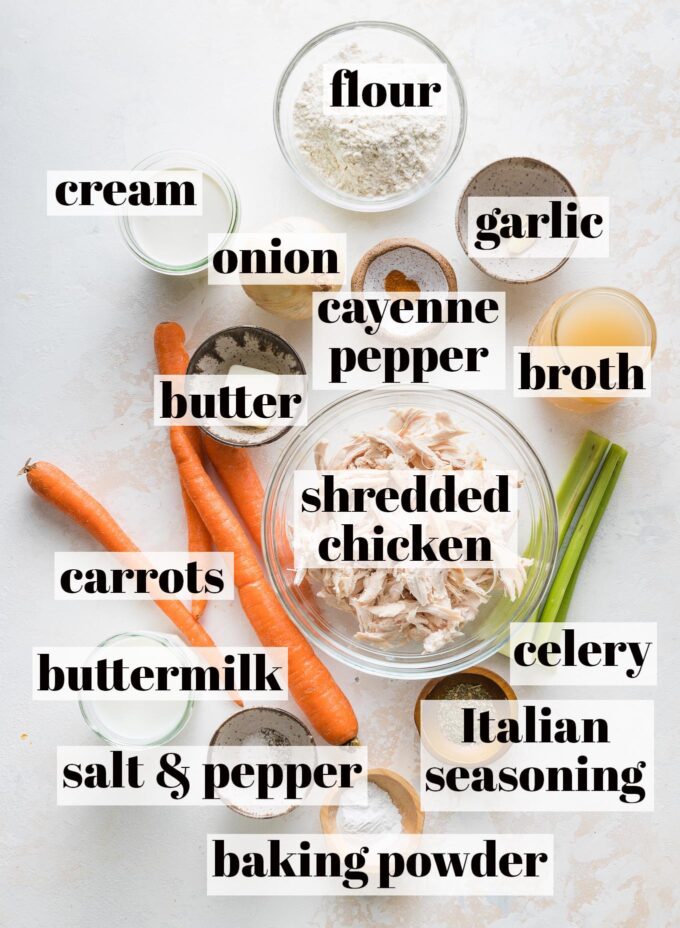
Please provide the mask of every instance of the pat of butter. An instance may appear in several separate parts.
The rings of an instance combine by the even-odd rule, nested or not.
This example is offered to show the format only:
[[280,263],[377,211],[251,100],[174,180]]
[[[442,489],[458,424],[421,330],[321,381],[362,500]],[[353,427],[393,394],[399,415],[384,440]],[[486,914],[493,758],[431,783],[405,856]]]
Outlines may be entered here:
[[[280,378],[277,374],[248,366],[236,364],[230,367],[225,380],[225,384],[231,391],[243,386],[251,396],[267,394],[278,397],[280,390]],[[245,420],[235,418],[231,421],[231,425],[265,429],[270,425],[266,421],[249,419]]]
[[[536,241],[534,238],[512,238],[507,241],[506,247],[506,251],[508,255],[516,256],[522,254],[535,245]],[[521,226],[522,235],[526,236],[528,229],[528,221],[527,217],[522,217]]]

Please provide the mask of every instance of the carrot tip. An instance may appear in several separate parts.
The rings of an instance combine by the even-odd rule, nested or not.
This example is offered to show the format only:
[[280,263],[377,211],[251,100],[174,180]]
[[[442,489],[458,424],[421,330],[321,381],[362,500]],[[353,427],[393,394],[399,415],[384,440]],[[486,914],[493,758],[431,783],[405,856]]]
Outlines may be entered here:
[[31,458],[26,460],[24,465],[17,474],[17,476],[23,476],[28,474],[32,467],[31,462]]
[[207,601],[192,601],[191,611],[192,615],[197,622],[200,619],[204,612],[207,605]]

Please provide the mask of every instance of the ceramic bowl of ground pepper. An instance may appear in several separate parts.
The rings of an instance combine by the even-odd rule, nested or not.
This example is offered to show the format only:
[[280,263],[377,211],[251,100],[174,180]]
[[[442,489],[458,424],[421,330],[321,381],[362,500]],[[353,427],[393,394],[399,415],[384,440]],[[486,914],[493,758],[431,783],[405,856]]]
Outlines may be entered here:
[[[292,714],[279,708],[257,706],[240,710],[229,717],[217,728],[210,741],[209,760],[219,762],[220,752],[235,753],[239,748],[258,747],[281,749],[314,746],[315,742],[312,733],[302,721]],[[273,803],[269,805],[260,805],[240,804],[222,795],[223,802],[231,809],[247,818],[260,819],[276,818],[286,815],[295,808],[294,804]],[[283,756],[276,759],[285,763],[285,749]]]
[[[460,765],[488,763],[502,755],[508,749],[508,745],[495,742],[469,744],[464,742],[465,733],[463,719],[463,708],[474,708],[476,713],[488,712],[493,720],[492,728],[499,718],[517,717],[517,695],[510,685],[498,674],[484,667],[478,666],[461,672],[430,681],[423,687],[416,701],[414,712],[414,720],[424,746],[431,754],[447,763]],[[427,711],[423,711],[423,701],[428,703]]]

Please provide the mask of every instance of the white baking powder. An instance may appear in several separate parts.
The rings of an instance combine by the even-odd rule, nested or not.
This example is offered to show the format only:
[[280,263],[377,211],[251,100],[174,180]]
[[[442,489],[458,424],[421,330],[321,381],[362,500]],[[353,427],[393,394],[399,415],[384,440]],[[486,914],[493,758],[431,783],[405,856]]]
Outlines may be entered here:
[[[340,191],[357,197],[374,198],[388,196],[411,188],[430,172],[440,156],[447,133],[447,119],[418,109],[406,112],[366,113],[334,115],[323,113],[323,64],[312,71],[302,86],[294,106],[293,122],[298,149],[326,184]],[[380,54],[369,58],[353,43],[334,57],[331,62],[394,63],[393,59]]]
[[370,780],[367,784],[368,806],[357,806],[349,805],[348,794],[344,794],[338,811],[336,821],[340,831],[348,833],[402,833],[402,824],[401,815],[388,792]]

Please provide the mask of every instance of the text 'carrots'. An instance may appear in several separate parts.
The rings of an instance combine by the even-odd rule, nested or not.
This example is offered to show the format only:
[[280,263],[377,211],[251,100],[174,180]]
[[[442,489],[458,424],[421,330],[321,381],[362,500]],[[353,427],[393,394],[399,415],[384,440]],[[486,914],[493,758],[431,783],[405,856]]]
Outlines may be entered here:
[[[81,526],[96,540],[111,552],[120,553],[140,550],[112,517],[106,508],[61,470],[52,464],[42,461],[28,464],[23,469],[31,489],[63,512]],[[170,599],[156,599],[155,603],[171,620],[193,647],[215,648],[213,640],[181,602]]]

